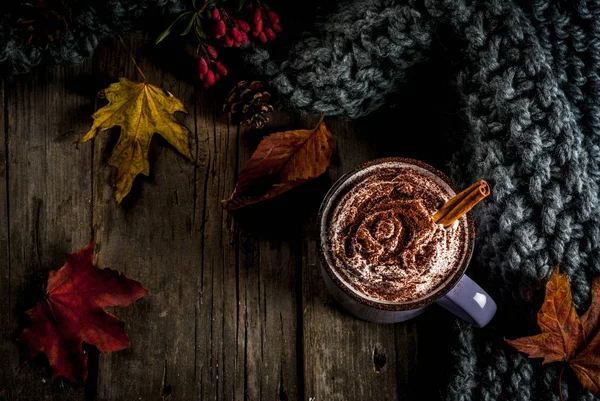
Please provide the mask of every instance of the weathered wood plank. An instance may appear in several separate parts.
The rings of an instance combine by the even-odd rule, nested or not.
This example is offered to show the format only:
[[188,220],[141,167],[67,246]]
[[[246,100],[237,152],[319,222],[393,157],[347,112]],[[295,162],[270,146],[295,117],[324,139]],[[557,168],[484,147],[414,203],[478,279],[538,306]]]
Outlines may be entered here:
[[237,341],[244,337],[245,333],[240,334],[236,325],[246,324],[240,318],[237,269],[238,265],[237,236],[234,218],[221,208],[221,200],[226,198],[233,190],[237,167],[237,134],[235,129],[230,130],[226,123],[216,118],[218,106],[207,91],[201,91],[197,112],[199,149],[203,151],[203,157],[198,161],[200,166],[197,181],[198,193],[196,221],[201,247],[201,257],[197,260],[200,265],[199,307],[196,323],[197,340],[196,344],[197,352],[196,378],[201,399],[232,399],[236,393],[240,397],[244,364],[243,353],[237,352]]
[[[441,400],[445,398],[445,389],[448,382],[450,361],[449,338],[447,333],[451,332],[451,327],[454,317],[446,311],[434,304],[426,313],[408,322],[395,324],[397,369],[398,377],[398,390],[399,400]],[[421,383],[427,383],[426,387]]]
[[[240,252],[240,285],[241,313],[246,325],[237,327],[239,332],[245,331],[245,336],[238,341],[238,351],[244,355],[243,374],[246,384],[235,391],[240,395],[234,399],[243,399],[244,392],[249,400],[269,399],[274,400],[298,400],[298,389],[296,371],[296,342],[295,283],[289,279],[295,277],[295,251],[291,241],[269,240],[253,241],[247,238],[242,240]],[[252,241],[255,248],[253,254],[254,264],[247,261],[248,246],[243,243],[247,241]]]
[[420,343],[420,327],[423,325],[421,317],[407,322],[395,324],[395,355],[388,355],[396,360],[398,399],[402,401],[407,400],[420,400],[422,399],[433,400],[437,398],[430,397],[431,386],[421,386],[424,377],[430,377],[426,366],[420,363],[419,357],[424,349],[425,344]]
[[[5,129],[5,99],[4,82],[0,80],[0,132],[3,132],[0,136],[0,292],[1,296],[0,301],[0,356],[2,356],[2,363],[0,363],[0,383],[4,383],[13,373],[8,371],[13,370],[8,364],[14,360],[8,357],[9,354],[17,351],[11,340],[14,328],[11,299],[10,278],[9,237],[8,212],[7,181],[7,153],[8,133]],[[0,399],[7,398],[10,390],[9,385],[0,385]]]
[[[290,228],[290,219],[280,218],[276,212],[276,207],[291,206],[283,213],[290,214],[297,213],[295,208],[276,198],[265,205],[253,205],[235,214],[239,224],[240,257],[239,272],[240,301],[243,308],[243,317],[245,332],[244,342],[238,340],[238,350],[245,353],[245,394],[248,400],[298,400],[300,393],[297,371],[297,358],[302,358],[297,352],[296,346],[297,332],[297,304],[296,271],[297,261],[300,255],[298,248],[300,231]],[[255,149],[257,143],[265,132],[253,130],[244,130],[240,136],[240,154],[238,167],[240,171]],[[278,112],[273,117],[265,133],[271,133],[293,127],[294,116],[289,113]]]
[[[328,293],[319,270],[319,263],[316,225],[314,217],[307,227],[302,247],[302,301],[305,399],[310,400],[345,401],[360,400],[396,400],[398,397],[395,335],[393,325],[380,325],[359,320],[343,310]],[[327,120],[328,125],[334,134],[336,149],[331,166],[328,173],[332,183],[340,176],[365,161],[373,159],[379,156],[373,146],[366,140],[366,136],[359,134],[351,122],[339,120]],[[316,119],[311,118],[305,127],[314,126]],[[406,351],[411,349],[409,341],[406,342]]]
[[[91,149],[73,144],[77,137],[72,133],[85,130],[87,123],[82,116],[90,111],[93,104],[86,94],[75,92],[71,84],[78,76],[88,75],[92,65],[88,63],[73,67],[55,67],[38,70],[35,74],[19,78],[5,89],[6,147],[4,155],[6,168],[3,175],[8,182],[9,232],[3,235],[5,243],[9,238],[10,270],[2,267],[4,279],[9,271],[8,282],[3,284],[2,335],[0,380],[4,393],[1,398],[13,400],[81,400],[84,396],[84,388],[59,379],[52,381],[45,357],[27,366],[19,373],[14,370],[18,363],[17,347],[7,340],[17,329],[19,316],[44,294],[40,288],[48,269],[57,269],[65,262],[66,255],[85,245],[91,238]],[[33,286],[38,291],[30,291]]]
[[[196,399],[195,380],[195,320],[197,312],[197,293],[200,280],[199,247],[194,235],[195,191],[195,166],[178,153],[159,136],[154,136],[150,153],[151,172],[149,177],[138,177],[131,194],[120,205],[116,204],[114,191],[115,169],[106,163],[119,135],[118,129],[103,134],[94,142],[94,226],[98,247],[97,259],[99,266],[114,268],[141,282],[150,292],[146,297],[127,308],[116,310],[116,315],[123,319],[132,344],[130,349],[100,357],[98,388],[98,400],[159,400],[170,396],[178,401]],[[149,82],[170,91],[188,106],[190,114],[181,117],[181,121],[193,132],[195,131],[194,100],[194,86],[180,82],[170,74],[152,64],[141,48],[149,42],[137,37],[125,41],[133,53]],[[136,81],[142,80],[131,61],[127,50],[116,40],[99,51],[96,76],[107,76],[113,82],[123,76]],[[192,154],[195,154],[196,144],[192,134]]]
[[274,242],[261,237],[262,227],[254,218],[241,227],[237,223],[244,215],[256,213],[256,209],[235,214],[226,213],[221,206],[221,200],[227,198],[233,190],[237,174],[252,152],[249,143],[256,143],[251,137],[254,132],[243,132],[240,137],[235,128],[226,126],[222,117],[216,118],[216,126],[209,120],[210,113],[201,109],[212,110],[211,105],[203,101],[199,110],[199,147],[208,150],[204,187],[206,192],[199,191],[199,205],[204,204],[200,227],[203,227],[203,265],[201,307],[198,322],[199,341],[210,339],[208,343],[198,343],[200,354],[198,366],[201,399],[296,399],[295,347],[294,257],[291,242],[279,241]]

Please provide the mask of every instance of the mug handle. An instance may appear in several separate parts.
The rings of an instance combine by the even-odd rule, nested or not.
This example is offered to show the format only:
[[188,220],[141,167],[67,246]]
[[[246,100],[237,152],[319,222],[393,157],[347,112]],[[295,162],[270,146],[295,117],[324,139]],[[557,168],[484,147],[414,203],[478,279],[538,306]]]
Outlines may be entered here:
[[497,309],[497,305],[494,301],[482,288],[466,275],[463,275],[459,282],[444,296],[437,301],[439,305],[451,312],[460,318],[478,327],[482,327],[488,324],[493,317]]

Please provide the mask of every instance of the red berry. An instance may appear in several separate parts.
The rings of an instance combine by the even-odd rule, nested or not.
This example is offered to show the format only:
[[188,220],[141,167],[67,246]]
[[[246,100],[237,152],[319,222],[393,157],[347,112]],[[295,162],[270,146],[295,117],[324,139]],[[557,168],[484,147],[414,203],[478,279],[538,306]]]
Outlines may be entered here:
[[276,36],[272,29],[271,28],[267,28],[265,31],[266,35],[268,38],[268,39],[272,41],[275,40]]
[[263,31],[263,23],[262,19],[257,22],[255,22],[254,28],[254,32],[259,33]]
[[264,44],[265,43],[267,42],[267,38],[264,32],[260,32],[258,35],[258,38],[260,42]]
[[241,42],[241,37],[242,39],[241,32],[235,27],[234,26],[231,30],[231,35],[236,41]]
[[209,55],[214,59],[216,59],[218,56],[218,54],[216,50],[213,46],[209,45],[206,45],[206,50]]
[[204,58],[200,58],[199,61],[198,72],[203,75],[207,73],[208,71],[208,66],[206,61]]
[[224,46],[227,47],[232,47],[233,45],[233,39],[230,35],[226,35],[224,39]]
[[244,32],[248,33],[251,29],[250,25],[245,21],[241,20],[239,20],[238,23],[239,28]]
[[217,21],[221,19],[221,17],[218,9],[216,7],[212,9],[211,17],[213,21]]
[[225,66],[220,62],[216,62],[215,67],[218,73],[224,76],[226,76],[228,72]]
[[217,38],[217,39],[225,35],[226,31],[226,26],[224,21],[223,20],[219,20],[216,25],[215,28],[215,38]]
[[273,11],[269,11],[268,14],[269,19],[274,23],[278,23],[280,20],[278,15],[274,12]]
[[269,5],[263,2],[262,4],[264,8],[268,11],[272,10],[271,9]]
[[260,9],[258,8],[257,7],[254,13],[254,17],[253,21],[256,23],[262,19],[262,13]]
[[272,27],[274,32],[278,33],[282,32],[282,26],[277,23],[273,23]]
[[207,88],[215,84],[215,76],[213,72],[214,71],[209,70],[206,75],[204,81],[204,86]]
[[248,42],[248,37],[246,33],[245,32],[241,32],[241,38],[240,42],[243,46],[243,44],[247,44]]
[[218,81],[221,79],[220,75],[217,73],[213,74],[215,75],[215,80]]

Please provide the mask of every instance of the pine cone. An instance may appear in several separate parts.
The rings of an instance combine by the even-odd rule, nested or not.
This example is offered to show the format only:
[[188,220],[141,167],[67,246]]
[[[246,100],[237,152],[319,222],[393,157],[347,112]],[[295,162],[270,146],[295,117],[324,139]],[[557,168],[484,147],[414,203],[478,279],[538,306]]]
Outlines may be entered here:
[[77,0],[22,0],[18,11],[19,17],[17,22],[22,26],[28,38],[28,43],[31,44],[43,46],[56,40],[60,40],[68,29],[69,25],[72,20],[72,13],[70,3],[74,3]]
[[273,106],[269,104],[271,96],[267,91],[261,91],[262,85],[260,81],[255,81],[248,83],[245,81],[240,81],[229,93],[222,110],[227,113],[232,124],[246,126],[253,126],[257,128],[262,128],[269,120],[268,116],[273,110]]

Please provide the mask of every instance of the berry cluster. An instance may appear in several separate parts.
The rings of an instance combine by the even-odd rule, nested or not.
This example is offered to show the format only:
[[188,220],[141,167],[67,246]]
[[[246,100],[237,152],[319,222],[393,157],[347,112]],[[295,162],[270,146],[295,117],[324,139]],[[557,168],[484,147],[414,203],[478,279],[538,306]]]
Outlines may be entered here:
[[225,9],[214,7],[211,12],[211,19],[215,22],[214,33],[214,37],[217,39],[223,38],[225,48],[226,47],[240,47],[240,46],[248,43],[248,32],[250,32],[250,26],[246,21],[237,19],[229,16]]
[[205,88],[209,88],[227,74],[227,69],[218,59],[217,51],[208,43],[215,43],[215,40],[222,40],[223,47],[240,47],[248,43],[250,34],[262,43],[276,39],[276,33],[280,33],[282,29],[279,23],[279,16],[266,4],[260,0],[240,0],[240,10],[244,9],[243,4],[248,1],[249,5],[245,10],[253,19],[253,26],[244,20],[230,16],[223,6],[215,6],[214,0],[204,0],[200,6],[196,8],[196,1],[192,2],[195,9],[186,11],[180,14],[164,32],[160,34],[156,41],[157,44],[164,40],[170,34],[176,24],[187,21],[186,27],[181,34],[183,36],[194,33],[198,42],[198,76]]
[[214,85],[216,81],[220,81],[221,77],[227,75],[227,69],[221,62],[217,60],[218,54],[215,48],[210,45],[201,43],[199,50],[203,52],[199,59],[198,68],[198,76],[203,82],[205,88],[208,88]]
[[[258,39],[263,44],[269,40],[273,41],[276,37],[276,33],[282,32],[282,28],[279,23],[280,21],[279,16],[264,2],[257,1],[254,9],[252,35]],[[252,9],[253,5],[251,4],[249,8]]]
[[[268,5],[263,2],[257,0],[251,2],[247,9],[253,14],[253,26],[251,27],[249,23],[241,19],[231,17],[223,7],[215,7],[207,11],[210,18],[214,24],[213,31],[213,39],[223,39],[223,47],[240,47],[248,43],[249,39],[248,34],[250,33],[262,43],[275,40],[276,34],[282,31],[279,17]],[[210,52],[206,52],[205,58],[200,56],[198,74],[200,79],[203,81],[206,88],[210,87],[223,76],[227,74],[227,70],[223,64],[217,60],[216,52],[212,46],[205,45],[206,48],[211,48],[214,52],[214,57]]]

